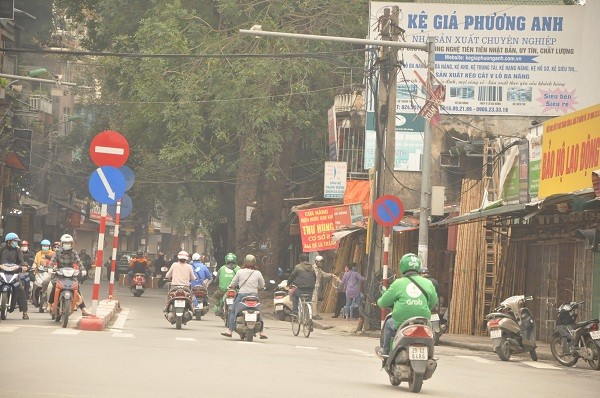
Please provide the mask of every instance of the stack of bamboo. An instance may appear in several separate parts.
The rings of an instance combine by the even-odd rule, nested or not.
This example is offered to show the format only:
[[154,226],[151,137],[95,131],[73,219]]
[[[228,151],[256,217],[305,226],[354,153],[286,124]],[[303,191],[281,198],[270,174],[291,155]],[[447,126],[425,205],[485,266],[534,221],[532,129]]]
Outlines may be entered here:
[[527,252],[523,246],[523,242],[511,242],[506,247],[500,262],[496,276],[496,283],[492,300],[492,307],[497,307],[501,301],[510,296],[524,294],[525,268],[525,264]]
[[[450,312],[451,319],[449,332],[459,334],[471,334],[480,329],[478,326],[482,321],[476,317],[477,311],[482,311],[479,297],[483,294],[478,287],[483,286],[480,279],[485,277],[485,272],[480,271],[482,266],[485,271],[485,258],[484,254],[485,242],[485,235],[482,221],[458,225],[457,232],[457,242],[453,284],[453,293]],[[464,179],[461,189],[461,196],[460,213],[464,214],[479,207],[482,202],[482,182],[478,180]]]

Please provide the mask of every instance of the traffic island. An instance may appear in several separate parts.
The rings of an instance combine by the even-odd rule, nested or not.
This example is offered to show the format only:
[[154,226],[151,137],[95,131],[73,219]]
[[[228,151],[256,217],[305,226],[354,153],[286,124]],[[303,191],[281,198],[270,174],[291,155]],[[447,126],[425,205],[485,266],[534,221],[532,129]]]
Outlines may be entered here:
[[82,317],[78,322],[76,328],[89,331],[103,331],[107,324],[111,322],[120,307],[119,302],[115,300],[103,300],[98,303],[96,310],[96,316]]

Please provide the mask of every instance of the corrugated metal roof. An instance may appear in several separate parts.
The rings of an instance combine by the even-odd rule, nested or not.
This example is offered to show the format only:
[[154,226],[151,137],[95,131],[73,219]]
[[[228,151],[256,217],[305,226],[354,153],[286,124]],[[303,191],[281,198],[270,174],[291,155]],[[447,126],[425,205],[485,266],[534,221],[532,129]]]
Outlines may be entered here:
[[454,4],[488,5],[536,5],[540,6],[557,5],[565,5],[563,0],[506,0],[502,1],[492,0],[424,0],[404,1],[400,0],[400,2],[423,3],[431,3]]

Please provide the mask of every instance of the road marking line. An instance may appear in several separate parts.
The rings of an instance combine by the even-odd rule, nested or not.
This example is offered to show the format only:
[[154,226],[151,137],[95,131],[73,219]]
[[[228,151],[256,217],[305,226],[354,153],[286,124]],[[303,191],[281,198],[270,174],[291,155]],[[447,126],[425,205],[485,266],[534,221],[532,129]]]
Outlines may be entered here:
[[318,350],[319,348],[320,347],[308,346],[295,346],[296,347],[294,348],[301,349]]
[[115,329],[123,329],[128,316],[130,312],[130,310],[126,309],[128,310],[122,310],[117,317],[117,318],[110,330]]
[[[38,325],[34,325],[29,324],[25,325],[20,325],[20,327],[32,328],[49,329],[55,329],[56,327],[56,326]],[[75,319],[74,317],[73,319]]]
[[186,337],[176,337],[176,340],[179,341],[197,341],[197,339],[196,338]]
[[18,327],[10,326],[0,326],[0,332],[5,333],[9,333],[13,332],[18,329]]
[[54,331],[50,334],[59,335],[76,335],[80,333],[80,330],[72,329],[58,329]]
[[461,358],[468,359],[472,360],[476,362],[488,364],[492,364],[496,363],[496,362],[482,358],[475,356],[456,356],[457,358]]
[[549,364],[531,361],[522,361],[521,363],[525,364],[532,367],[540,369],[556,369],[554,370],[561,369],[561,368],[554,366]]
[[367,351],[356,349],[348,349],[348,350],[358,354],[362,356],[368,357],[372,357],[376,356],[375,354],[367,352]]
[[116,333],[111,336],[113,337],[129,338],[133,338],[135,337],[134,334],[128,333]]

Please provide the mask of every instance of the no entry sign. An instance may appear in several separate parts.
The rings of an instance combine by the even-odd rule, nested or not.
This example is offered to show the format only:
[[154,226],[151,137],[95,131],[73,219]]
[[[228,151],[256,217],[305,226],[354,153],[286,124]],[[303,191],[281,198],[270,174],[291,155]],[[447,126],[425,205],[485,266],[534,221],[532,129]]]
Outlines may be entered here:
[[373,216],[376,222],[382,226],[389,227],[396,225],[402,218],[404,214],[404,206],[400,200],[400,199],[392,195],[383,195],[376,200],[373,205]]
[[106,130],[96,135],[91,141],[89,150],[92,161],[98,166],[110,166],[118,168],[124,165],[128,158],[129,154],[129,145],[125,137],[119,133],[115,131]]

